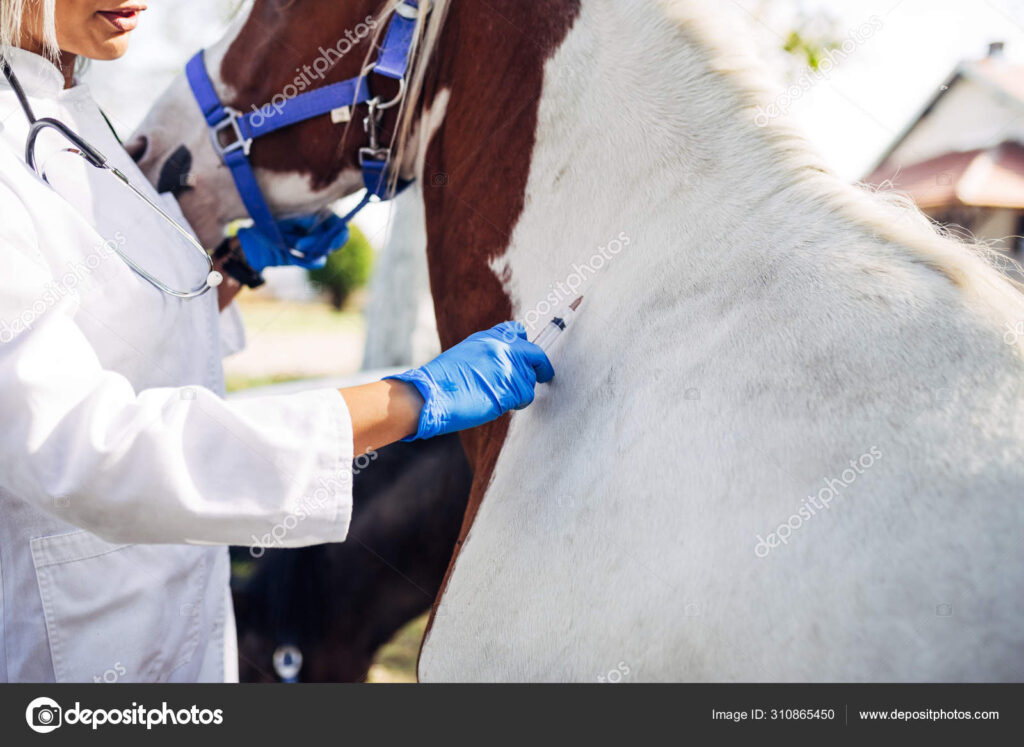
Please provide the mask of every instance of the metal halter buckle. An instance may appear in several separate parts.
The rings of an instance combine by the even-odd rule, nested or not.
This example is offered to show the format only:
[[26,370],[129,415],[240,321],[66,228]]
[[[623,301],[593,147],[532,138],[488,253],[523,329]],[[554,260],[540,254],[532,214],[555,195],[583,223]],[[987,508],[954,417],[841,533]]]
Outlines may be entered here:
[[361,165],[367,160],[382,161],[387,161],[390,157],[391,149],[384,147],[373,148],[371,147],[364,147],[359,149],[359,161]]
[[[229,107],[225,107],[225,117],[217,123],[211,126],[210,131],[211,140],[215,150],[223,161],[226,154],[240,149],[248,156],[253,142],[253,138],[245,138],[237,121],[243,116],[241,112]],[[226,144],[221,141],[221,134],[227,132],[234,137]]]
[[427,0],[422,0],[421,7],[417,8],[405,2],[398,4],[393,11],[398,15],[408,19],[415,19],[429,7]]
[[379,145],[378,142],[378,134],[382,112],[380,109],[376,98],[367,101],[368,111],[367,115],[363,120],[364,131],[368,138],[369,142],[369,150],[377,150]]
[[[401,102],[405,95],[407,83],[404,77],[397,79],[399,86],[399,90],[393,98],[387,101],[382,102],[379,96],[375,96],[370,100],[378,110],[382,111],[391,108]],[[373,63],[364,68],[360,74],[360,77],[368,80],[368,75],[374,72],[377,63]]]

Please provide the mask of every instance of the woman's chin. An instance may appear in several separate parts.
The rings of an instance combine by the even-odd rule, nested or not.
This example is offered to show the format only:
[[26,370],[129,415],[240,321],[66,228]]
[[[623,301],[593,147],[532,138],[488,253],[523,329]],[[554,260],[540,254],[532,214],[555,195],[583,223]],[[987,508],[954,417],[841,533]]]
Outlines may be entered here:
[[129,34],[122,34],[115,38],[107,40],[96,46],[83,56],[96,60],[103,61],[115,60],[123,56],[127,51],[129,47]]

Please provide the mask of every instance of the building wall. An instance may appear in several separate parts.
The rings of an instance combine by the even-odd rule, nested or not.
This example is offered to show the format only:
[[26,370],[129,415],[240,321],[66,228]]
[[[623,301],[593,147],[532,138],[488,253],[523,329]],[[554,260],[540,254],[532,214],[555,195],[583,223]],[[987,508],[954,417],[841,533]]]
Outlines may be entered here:
[[1009,253],[1015,251],[1017,242],[1014,237],[1018,234],[1021,212],[1007,209],[990,210],[982,219],[974,230],[976,236],[988,242],[995,242],[993,246]]
[[909,165],[953,151],[966,151],[993,146],[1008,140],[1024,142],[1024,105],[1004,95],[996,93],[987,85],[968,78],[960,78],[942,98],[929,115],[919,121],[915,128],[888,160],[899,165]]

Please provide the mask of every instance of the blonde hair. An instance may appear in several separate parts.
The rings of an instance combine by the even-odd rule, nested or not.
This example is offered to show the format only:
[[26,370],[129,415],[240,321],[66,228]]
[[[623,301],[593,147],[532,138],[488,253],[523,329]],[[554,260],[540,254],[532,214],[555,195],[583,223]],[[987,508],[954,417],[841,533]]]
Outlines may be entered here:
[[25,17],[31,13],[40,14],[43,31],[41,41],[43,48],[43,54],[52,60],[56,60],[59,53],[55,21],[55,0],[0,0],[0,53],[6,54],[8,49],[20,46]]

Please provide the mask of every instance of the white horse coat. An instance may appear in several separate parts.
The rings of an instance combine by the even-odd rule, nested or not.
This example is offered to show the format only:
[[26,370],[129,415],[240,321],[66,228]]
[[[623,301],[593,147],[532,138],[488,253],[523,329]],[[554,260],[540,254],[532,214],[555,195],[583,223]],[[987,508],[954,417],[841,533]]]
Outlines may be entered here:
[[526,204],[505,257],[496,264],[520,318],[622,232],[630,239],[591,285],[576,321],[552,354],[557,377],[528,410],[516,414],[484,500],[456,564],[421,654],[422,680],[1019,680],[1024,678],[1024,362],[1010,329],[1024,317],[1021,297],[967,250],[938,237],[915,215],[848,187],[820,168],[804,142],[777,123],[758,129],[744,62],[724,56],[692,1],[665,7],[625,1],[587,2],[564,44],[547,64]]

